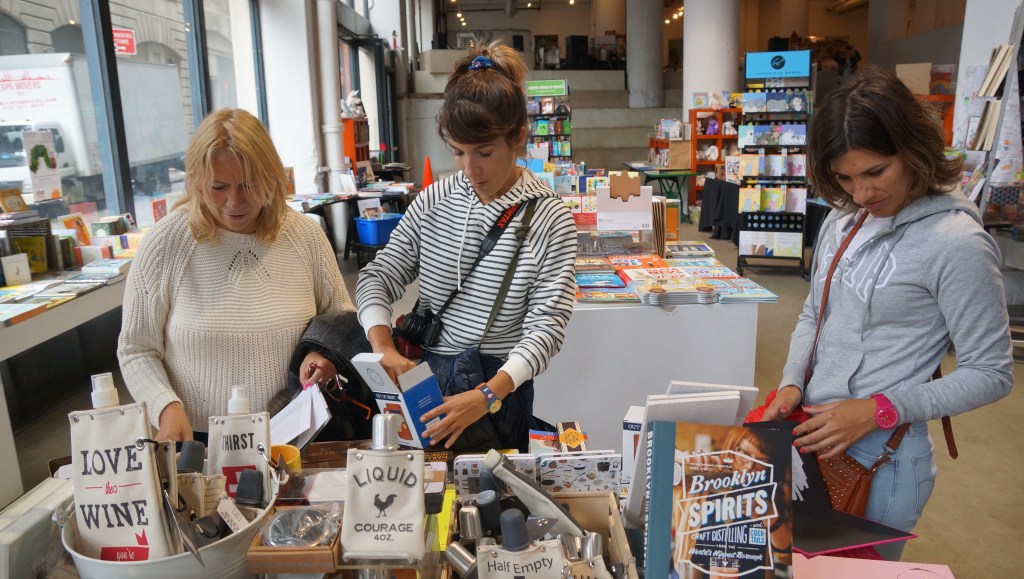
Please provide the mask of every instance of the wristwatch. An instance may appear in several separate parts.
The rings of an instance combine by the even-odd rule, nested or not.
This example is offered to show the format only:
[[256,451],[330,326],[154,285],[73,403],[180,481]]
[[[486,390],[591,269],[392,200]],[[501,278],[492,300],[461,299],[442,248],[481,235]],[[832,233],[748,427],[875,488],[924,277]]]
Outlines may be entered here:
[[486,404],[488,412],[492,414],[496,413],[502,408],[502,402],[486,383],[482,383],[475,388],[483,393],[486,399]]
[[888,398],[883,394],[875,394],[870,397],[875,400],[877,407],[874,415],[874,419],[879,428],[885,430],[895,428],[899,423],[899,413]]

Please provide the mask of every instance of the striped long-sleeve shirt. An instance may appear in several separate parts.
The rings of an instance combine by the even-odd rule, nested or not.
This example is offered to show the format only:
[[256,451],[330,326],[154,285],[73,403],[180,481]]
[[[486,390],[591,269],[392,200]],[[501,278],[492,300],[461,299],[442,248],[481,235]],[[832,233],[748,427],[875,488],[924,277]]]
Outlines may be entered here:
[[[571,213],[547,184],[526,171],[509,191],[486,206],[480,202],[468,179],[460,172],[421,191],[391,236],[388,244],[360,273],[356,295],[360,321],[365,331],[377,325],[391,326],[392,304],[403,296],[407,285],[418,277],[420,308],[437,312],[460,281],[462,290],[442,316],[443,330],[439,343],[430,350],[442,354],[455,354],[480,344],[482,353],[508,358],[502,368],[517,386],[543,372],[562,344],[574,304],[577,237]],[[484,238],[502,212],[510,206],[538,197],[529,232],[520,249],[519,260],[510,288],[485,339],[480,340],[504,276],[516,248],[515,234],[525,213],[519,211],[490,253],[468,274]]]

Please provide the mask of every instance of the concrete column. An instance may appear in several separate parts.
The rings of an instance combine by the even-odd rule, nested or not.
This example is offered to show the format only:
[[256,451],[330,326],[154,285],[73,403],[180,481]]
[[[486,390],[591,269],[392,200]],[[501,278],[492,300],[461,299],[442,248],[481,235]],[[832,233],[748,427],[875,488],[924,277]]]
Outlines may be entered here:
[[886,43],[894,38],[906,36],[910,12],[909,0],[887,0],[883,2],[870,2],[868,8],[868,38],[869,46],[867,58],[867,62],[874,63],[881,63],[886,61],[885,52]]
[[789,37],[794,32],[803,38],[809,35],[809,0],[781,0],[780,13],[780,36]]
[[739,56],[739,16],[740,0],[686,0],[683,21],[684,30],[683,79],[683,118],[688,120],[694,92],[740,91],[743,87]]
[[614,30],[618,34],[626,34],[626,0],[592,0],[592,14],[593,24],[592,36],[603,36],[608,31]]
[[664,98],[662,67],[662,47],[663,31],[662,18],[663,2],[659,0],[633,0],[627,3],[626,41],[627,49],[626,66],[630,108],[657,108],[663,106]]

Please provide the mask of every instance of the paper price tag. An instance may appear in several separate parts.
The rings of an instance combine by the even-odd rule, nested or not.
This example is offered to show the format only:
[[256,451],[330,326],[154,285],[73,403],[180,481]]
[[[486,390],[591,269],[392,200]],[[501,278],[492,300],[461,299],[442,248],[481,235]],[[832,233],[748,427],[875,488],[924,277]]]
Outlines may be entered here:
[[239,510],[231,498],[224,496],[218,503],[217,508],[217,512],[233,532],[238,532],[249,524],[248,520],[244,516]]

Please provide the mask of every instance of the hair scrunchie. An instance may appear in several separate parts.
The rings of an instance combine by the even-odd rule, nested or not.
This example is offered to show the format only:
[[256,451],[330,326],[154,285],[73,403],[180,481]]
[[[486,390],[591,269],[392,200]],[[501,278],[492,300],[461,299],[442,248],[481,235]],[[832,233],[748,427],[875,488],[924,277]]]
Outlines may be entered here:
[[494,62],[486,56],[476,56],[468,67],[469,70],[474,71],[484,69],[496,69]]

